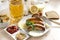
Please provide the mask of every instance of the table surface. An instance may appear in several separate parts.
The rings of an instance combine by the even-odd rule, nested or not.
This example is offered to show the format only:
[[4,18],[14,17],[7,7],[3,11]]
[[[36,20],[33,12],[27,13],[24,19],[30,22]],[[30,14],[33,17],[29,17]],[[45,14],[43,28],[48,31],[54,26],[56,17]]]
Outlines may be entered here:
[[[60,26],[53,23],[52,22],[52,26],[53,26],[49,32],[44,35],[40,37],[34,38],[35,37],[31,37],[27,40],[60,40],[60,27],[59,29]],[[60,0],[50,0],[50,1],[47,5],[45,10],[43,11],[48,11],[52,10],[56,11],[59,15],[60,17]],[[60,22],[60,19],[57,21]],[[0,38],[0,39],[4,39],[2,38],[4,37]],[[8,38],[7,40],[9,40]],[[5,7],[6,7],[6,6],[5,5]],[[2,8],[1,7],[1,9],[2,9]],[[1,11],[1,10],[0,9],[0,11]],[[57,28],[57,26],[58,26],[58,27]],[[0,35],[0,37],[1,37],[1,36]]]

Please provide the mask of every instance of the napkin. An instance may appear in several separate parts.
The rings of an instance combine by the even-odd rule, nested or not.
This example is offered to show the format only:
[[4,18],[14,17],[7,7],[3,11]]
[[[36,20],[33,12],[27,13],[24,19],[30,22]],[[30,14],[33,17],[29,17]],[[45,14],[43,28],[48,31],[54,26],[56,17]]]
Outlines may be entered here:
[[45,13],[47,18],[52,19],[59,19],[59,14],[58,16],[57,12],[53,11],[49,11]]

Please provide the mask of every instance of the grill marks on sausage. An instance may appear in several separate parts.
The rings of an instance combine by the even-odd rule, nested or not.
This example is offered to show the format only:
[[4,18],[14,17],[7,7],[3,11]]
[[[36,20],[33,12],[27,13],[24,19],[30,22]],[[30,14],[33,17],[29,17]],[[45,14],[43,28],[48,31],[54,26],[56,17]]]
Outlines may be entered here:
[[[44,24],[42,19],[37,17],[33,17],[29,19],[28,20],[34,23],[34,30],[39,30],[44,31],[45,29]],[[30,32],[32,29],[32,27],[30,26],[27,28]]]

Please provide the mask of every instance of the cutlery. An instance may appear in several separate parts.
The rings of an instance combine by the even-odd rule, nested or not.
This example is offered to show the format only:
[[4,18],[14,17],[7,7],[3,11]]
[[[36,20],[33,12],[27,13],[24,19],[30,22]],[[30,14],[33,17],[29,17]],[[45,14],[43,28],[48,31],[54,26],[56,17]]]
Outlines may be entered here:
[[43,21],[48,24],[51,25],[51,23],[49,19],[44,16],[42,16]]
[[49,19],[44,16],[42,17],[45,22],[51,26],[52,25],[51,22],[55,23],[55,24],[59,25],[59,26],[53,26],[53,27],[58,28],[60,27],[60,25],[60,23],[55,21],[51,19]]

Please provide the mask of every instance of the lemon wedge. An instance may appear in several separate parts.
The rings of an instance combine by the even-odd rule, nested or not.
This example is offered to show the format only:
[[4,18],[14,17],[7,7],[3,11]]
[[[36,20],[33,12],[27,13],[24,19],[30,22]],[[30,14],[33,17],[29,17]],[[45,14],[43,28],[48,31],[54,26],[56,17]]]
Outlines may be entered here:
[[31,5],[30,12],[33,14],[38,13],[39,10],[37,6],[33,5],[32,7]]

